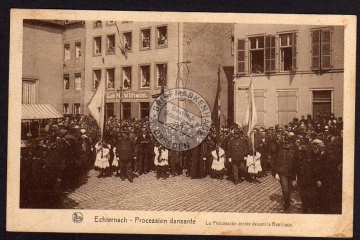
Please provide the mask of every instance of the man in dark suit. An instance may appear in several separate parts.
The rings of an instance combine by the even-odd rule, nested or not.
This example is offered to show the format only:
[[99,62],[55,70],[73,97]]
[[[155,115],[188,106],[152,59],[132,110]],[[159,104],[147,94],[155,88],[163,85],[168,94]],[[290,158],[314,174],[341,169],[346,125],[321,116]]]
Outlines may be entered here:
[[116,157],[118,157],[119,158],[120,176],[122,180],[125,180],[126,175],[129,181],[129,182],[133,182],[132,168],[132,164],[135,154],[134,147],[128,135],[128,132],[124,131],[122,131],[119,135],[119,137],[115,145]]
[[144,127],[143,125],[142,130],[139,134],[136,140],[136,143],[138,147],[139,169],[139,175],[142,175],[143,173],[147,174],[149,171],[150,152],[151,150],[149,146],[150,146],[151,141],[150,136],[145,126]]
[[296,180],[293,181],[293,186],[298,186],[300,196],[302,203],[303,213],[312,212],[315,208],[315,197],[317,181],[319,181],[319,166],[312,145],[303,141],[296,141],[297,149],[294,156],[294,168],[295,172]]
[[235,129],[234,131],[234,135],[233,139],[229,142],[228,147],[228,156],[229,160],[232,164],[233,176],[235,185],[238,184],[242,177],[240,176],[245,177],[246,162],[245,162],[244,158],[248,153],[248,149],[247,144],[245,138],[240,137],[240,133],[241,133],[239,129]]
[[292,145],[289,141],[289,139],[284,139],[284,140],[281,145],[275,162],[275,174],[276,172],[275,178],[280,181],[281,186],[283,195],[284,203],[284,209],[285,211],[289,209],[290,205],[290,194],[292,181],[294,178],[294,150]]

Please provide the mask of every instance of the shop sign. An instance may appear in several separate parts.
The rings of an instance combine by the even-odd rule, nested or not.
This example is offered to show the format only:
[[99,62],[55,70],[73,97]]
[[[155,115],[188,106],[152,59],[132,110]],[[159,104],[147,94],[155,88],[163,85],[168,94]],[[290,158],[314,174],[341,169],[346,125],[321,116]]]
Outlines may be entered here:
[[[132,92],[125,91],[127,92],[122,92],[122,99],[148,99],[150,96],[150,94],[145,92],[140,92],[130,91]],[[109,92],[107,93],[106,94],[106,99],[120,99],[120,92],[114,93],[116,92]]]

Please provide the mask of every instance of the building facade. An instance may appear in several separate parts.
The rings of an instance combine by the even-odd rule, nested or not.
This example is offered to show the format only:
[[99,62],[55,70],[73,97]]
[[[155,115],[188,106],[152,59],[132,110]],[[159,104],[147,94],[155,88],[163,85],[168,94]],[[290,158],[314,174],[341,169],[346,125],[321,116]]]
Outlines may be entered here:
[[228,85],[232,86],[233,58],[231,51],[231,39],[226,36],[227,31],[232,28],[233,24],[158,22],[130,22],[102,21],[86,21],[85,68],[85,89],[84,106],[89,102],[96,89],[97,84],[103,79],[106,83],[106,115],[120,117],[124,119],[131,118],[142,118],[149,115],[150,107],[154,100],[153,95],[159,94],[163,85],[165,90],[177,87],[185,87],[198,92],[208,101],[209,105],[213,107],[218,78],[218,70],[220,65],[220,77],[222,85],[221,99],[222,103],[223,123],[228,120],[228,97],[227,93]]
[[[87,106],[101,80],[106,82],[106,117],[114,116],[124,118],[143,118],[149,115],[150,107],[154,100],[154,96],[164,90],[175,88],[187,88],[197,92],[206,99],[210,107],[214,107],[218,81],[220,78],[221,88],[221,122],[225,125],[233,120],[233,90],[234,54],[231,34],[234,24],[206,23],[150,22],[89,21],[25,20],[24,24],[23,103],[49,103],[59,112],[66,114],[89,114]],[[190,103],[183,101],[180,106],[191,111]]]
[[62,80],[63,70],[62,61],[63,63],[63,24],[55,21],[24,20],[23,25],[23,43],[22,82],[22,104],[51,104],[58,112],[62,112],[63,102],[63,96],[62,92],[63,86]]
[[257,125],[262,126],[272,126],[276,124],[284,125],[290,122],[293,118],[308,114],[315,115],[320,112],[333,113],[337,116],[343,116],[344,76],[344,27],[338,26],[267,25],[235,24],[234,31],[234,37],[236,45],[234,63],[234,102],[235,122],[239,124],[245,124],[246,112],[246,107],[248,100],[248,87],[252,81],[253,86],[258,120]]

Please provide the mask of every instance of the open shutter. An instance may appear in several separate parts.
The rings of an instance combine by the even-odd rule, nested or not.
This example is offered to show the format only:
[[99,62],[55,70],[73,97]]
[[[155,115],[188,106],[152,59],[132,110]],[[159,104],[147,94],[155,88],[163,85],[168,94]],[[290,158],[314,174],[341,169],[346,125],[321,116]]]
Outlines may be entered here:
[[238,42],[237,47],[238,45],[237,52],[237,72],[240,73],[244,74],[246,72],[245,67],[245,39],[238,39]]
[[321,32],[321,69],[330,69],[331,67],[331,29],[322,29]]
[[265,36],[265,72],[274,72],[275,70],[275,36]]
[[314,70],[320,70],[320,30],[312,30],[311,35],[311,69]]
[[297,68],[297,48],[296,43],[297,45],[297,38],[296,40],[297,34],[294,32],[292,35],[292,69],[294,72]]

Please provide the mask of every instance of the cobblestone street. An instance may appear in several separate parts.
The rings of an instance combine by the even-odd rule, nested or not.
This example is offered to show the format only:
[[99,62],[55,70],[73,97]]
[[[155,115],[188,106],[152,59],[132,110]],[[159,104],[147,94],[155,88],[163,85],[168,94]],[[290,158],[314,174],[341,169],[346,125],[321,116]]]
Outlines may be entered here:
[[[184,176],[178,176],[164,180],[157,180],[154,173],[151,172],[134,179],[133,184],[127,181],[123,181],[119,178],[114,176],[105,178],[97,178],[98,173],[91,169],[84,177],[82,185],[73,191],[68,193],[63,202],[63,208],[114,210],[180,211],[225,212],[260,213],[283,213],[283,203],[280,184],[271,176],[260,178],[261,183],[253,183],[243,182],[237,185],[227,180],[218,180],[207,177],[204,179],[191,179]],[[291,206],[288,212],[293,213],[301,213],[301,203],[297,192],[293,191],[291,198]]]

